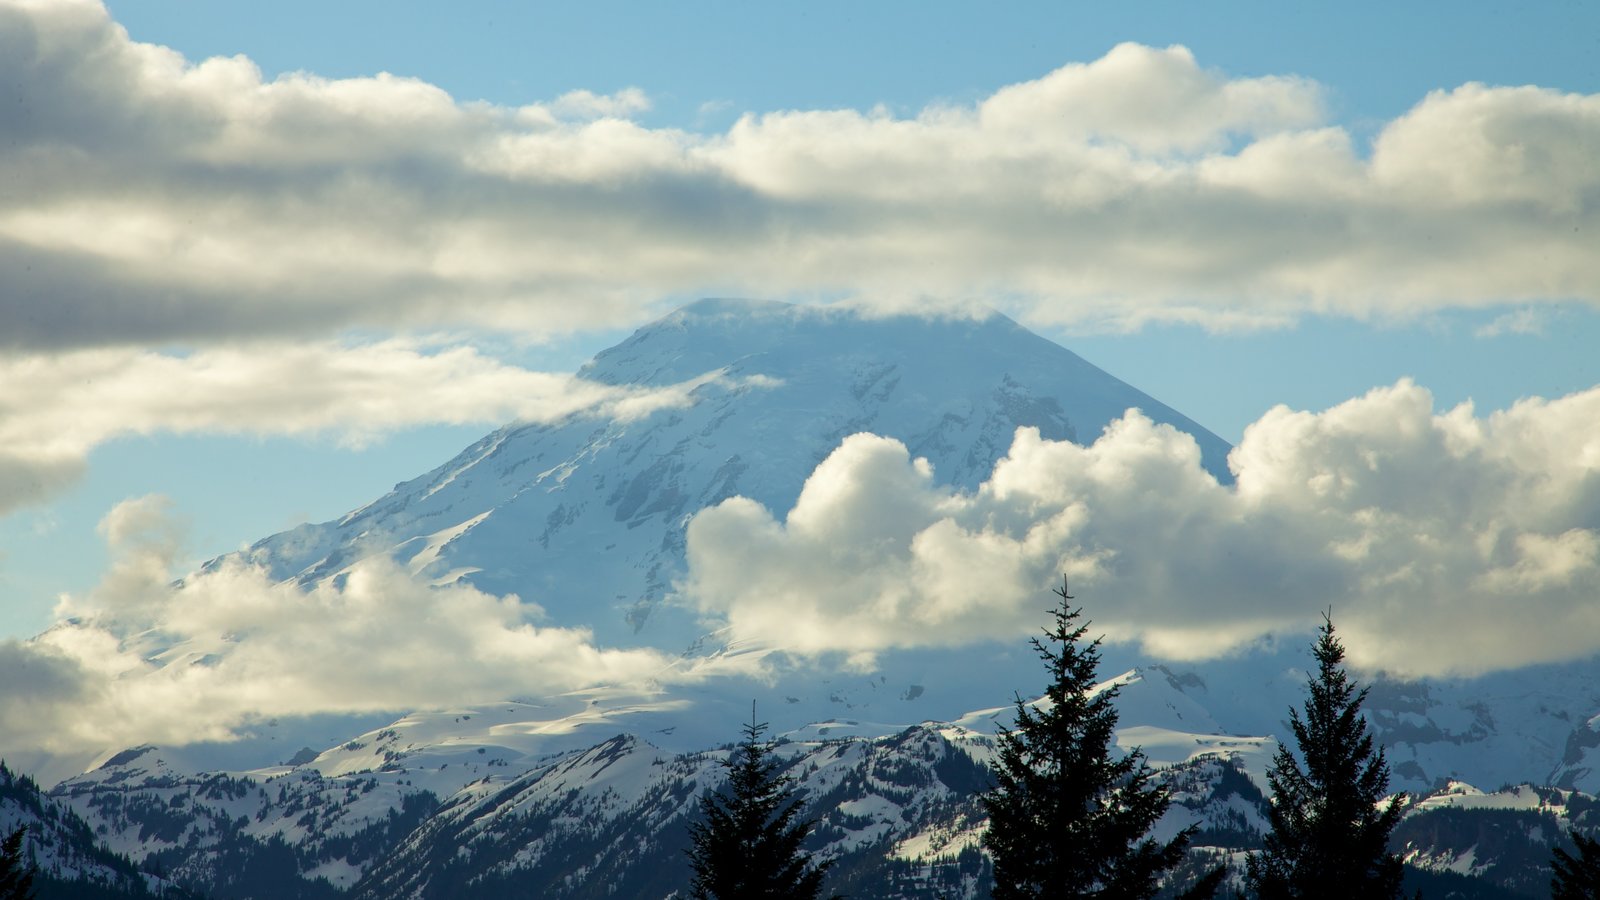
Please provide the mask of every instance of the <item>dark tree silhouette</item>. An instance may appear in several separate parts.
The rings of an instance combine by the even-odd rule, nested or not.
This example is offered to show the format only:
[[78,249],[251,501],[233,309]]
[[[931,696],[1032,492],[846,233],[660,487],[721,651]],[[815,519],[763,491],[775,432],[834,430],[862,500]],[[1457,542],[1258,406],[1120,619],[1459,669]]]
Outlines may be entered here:
[[[1017,697],[1015,729],[1000,730],[994,788],[982,799],[991,820],[984,841],[994,861],[994,898],[1147,898],[1155,895],[1161,877],[1182,860],[1193,830],[1189,828],[1163,844],[1146,836],[1171,803],[1167,789],[1151,783],[1152,773],[1139,749],[1114,759],[1111,752],[1118,715],[1113,703],[1116,687],[1094,693],[1100,640],[1082,643],[1087,630],[1065,585],[1055,591],[1061,601],[1053,611],[1054,627],[1030,642],[1052,676],[1043,703],[1037,708]],[[1222,877],[1215,872],[1186,897],[1209,897]]]
[[1600,841],[1575,833],[1570,834],[1579,854],[1575,857],[1559,847],[1554,850],[1552,859],[1551,900],[1600,900]]
[[1283,898],[1400,898],[1403,863],[1388,850],[1389,837],[1402,812],[1403,793],[1380,806],[1390,775],[1382,748],[1376,748],[1360,711],[1368,689],[1357,690],[1343,669],[1344,650],[1327,613],[1313,652],[1319,671],[1309,679],[1304,715],[1291,708],[1290,726],[1305,766],[1282,744],[1267,775],[1272,792],[1270,824],[1263,851],[1248,860],[1247,883],[1264,900]]
[[1208,872],[1186,891],[1178,896],[1176,900],[1206,900],[1215,896],[1222,887],[1228,875],[1228,869],[1226,865],[1219,865]]
[[22,847],[27,829],[25,825],[14,830],[0,845],[0,900],[31,900],[34,896],[32,888],[35,869],[23,859]]
[[802,820],[791,778],[779,774],[780,763],[774,757],[772,744],[761,739],[768,725],[756,722],[752,708],[752,722],[743,728],[745,737],[725,763],[729,777],[722,792],[708,792],[702,800],[702,820],[690,825],[692,844],[688,851],[693,871],[692,896],[701,900],[755,900],[759,898],[818,898],[829,862],[814,863],[800,845],[815,822]]

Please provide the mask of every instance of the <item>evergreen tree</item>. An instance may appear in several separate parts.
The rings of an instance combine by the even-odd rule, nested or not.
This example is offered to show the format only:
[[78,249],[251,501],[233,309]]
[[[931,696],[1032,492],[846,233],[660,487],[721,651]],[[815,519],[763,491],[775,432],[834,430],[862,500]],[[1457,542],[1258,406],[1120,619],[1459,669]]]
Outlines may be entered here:
[[1177,900],[1207,900],[1214,897],[1222,887],[1227,878],[1228,870],[1227,865],[1219,865],[1200,877],[1188,890],[1178,895]]
[[1551,900],[1600,900],[1600,841],[1573,832],[1571,837],[1577,848],[1579,854],[1575,857],[1559,847],[1554,850],[1552,861]]
[[[1110,752],[1118,716],[1113,704],[1116,687],[1094,693],[1100,640],[1082,643],[1087,630],[1064,585],[1055,591],[1061,602],[1053,612],[1054,628],[1045,630],[1046,642],[1034,637],[1030,642],[1051,673],[1045,703],[1037,709],[1017,697],[1015,729],[1000,730],[994,788],[982,798],[991,822],[983,840],[994,861],[994,898],[1148,898],[1155,895],[1160,878],[1182,860],[1193,829],[1187,829],[1163,844],[1146,836],[1171,803],[1167,789],[1151,783],[1152,773],[1139,749],[1115,759]],[[1222,877],[1214,873],[1188,897],[1209,897]]]
[[761,739],[768,725],[755,722],[753,707],[751,723],[744,727],[744,739],[725,763],[729,777],[723,792],[708,792],[702,801],[702,820],[690,825],[692,844],[688,851],[693,871],[692,896],[701,900],[755,900],[759,898],[818,898],[829,862],[816,863],[799,847],[815,822],[799,819],[800,806],[790,777],[778,774],[780,763],[774,756],[772,745]]
[[34,896],[32,885],[34,870],[32,866],[24,861],[22,847],[27,828],[23,825],[10,834],[0,845],[0,900],[31,900]]
[[1271,831],[1265,838],[1263,851],[1248,860],[1247,883],[1264,900],[1283,898],[1400,898],[1403,863],[1388,850],[1389,837],[1400,816],[1404,794],[1398,795],[1379,808],[1390,776],[1382,749],[1376,748],[1360,710],[1369,689],[1357,690],[1343,669],[1344,649],[1327,614],[1313,651],[1319,669],[1309,680],[1304,715],[1291,708],[1290,726],[1305,767],[1281,744],[1267,777],[1273,794],[1270,812]]

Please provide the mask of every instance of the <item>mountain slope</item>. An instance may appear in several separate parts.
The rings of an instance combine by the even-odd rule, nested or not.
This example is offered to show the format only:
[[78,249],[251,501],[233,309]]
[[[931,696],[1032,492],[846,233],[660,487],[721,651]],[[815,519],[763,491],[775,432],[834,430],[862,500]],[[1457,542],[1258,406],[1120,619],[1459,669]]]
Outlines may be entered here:
[[[298,766],[248,772],[183,775],[166,766],[155,749],[136,751],[53,791],[147,866],[158,866],[186,885],[220,898],[474,898],[523,894],[547,897],[665,897],[687,885],[686,829],[704,792],[722,783],[727,746],[673,754],[629,733],[616,734],[583,748],[541,757],[517,756],[505,743],[415,745],[396,728],[333,748]],[[993,735],[958,723],[927,723],[879,737],[818,737],[823,725],[781,738],[777,751],[817,824],[808,849],[834,862],[831,888],[870,897],[984,896],[988,868],[979,846],[985,819],[976,795],[988,785]],[[1414,870],[1408,877],[1429,896],[1539,896],[1552,846],[1563,845],[1568,827],[1592,831],[1599,804],[1591,794],[1523,786],[1487,794],[1458,782],[1411,805],[1393,843]],[[1122,747],[1156,736],[1157,780],[1172,788],[1173,804],[1155,831],[1162,838],[1193,824],[1197,857],[1183,871],[1197,876],[1210,860],[1258,848],[1266,817],[1261,773],[1272,742],[1133,726],[1117,734]],[[1156,671],[1127,674],[1111,681],[1139,695],[1129,712],[1162,707],[1169,724],[1191,715]],[[962,721],[989,728],[1008,719],[1003,709],[976,711]],[[493,719],[495,710],[458,711],[451,721]],[[479,724],[481,738],[497,740],[496,726]]]
[[98,840],[93,830],[69,805],[43,792],[30,778],[13,772],[0,762],[0,836],[10,835],[18,826],[28,828],[22,851],[35,870],[34,889],[39,900],[74,897],[83,900],[152,900],[159,897],[177,900],[190,896],[165,879],[137,869],[127,858],[109,851]]

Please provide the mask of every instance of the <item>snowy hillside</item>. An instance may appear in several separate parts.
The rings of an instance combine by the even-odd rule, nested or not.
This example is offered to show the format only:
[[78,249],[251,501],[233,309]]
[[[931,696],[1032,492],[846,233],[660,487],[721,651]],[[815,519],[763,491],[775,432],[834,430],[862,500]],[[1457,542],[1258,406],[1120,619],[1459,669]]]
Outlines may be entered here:
[[[495,897],[513,889],[553,897],[616,896],[662,897],[685,885],[685,828],[702,794],[723,781],[726,747],[672,754],[631,733],[615,733],[581,748],[544,755],[529,752],[528,709],[513,704],[403,720],[285,766],[238,772],[186,773],[168,764],[158,748],[135,749],[57,787],[52,794],[84,815],[110,846],[214,896]],[[835,861],[836,884],[858,897],[980,896],[987,868],[978,846],[984,819],[976,796],[988,784],[994,725],[1009,718],[987,709],[950,723],[927,723],[882,736],[848,736],[856,721],[820,723],[782,737],[778,752],[819,822],[811,849]],[[1160,767],[1176,801],[1159,828],[1167,836],[1190,824],[1201,827],[1201,846],[1247,847],[1263,824],[1259,784],[1264,742],[1161,731],[1179,761]],[[1165,722],[1183,713],[1164,690],[1155,690],[1141,702],[1166,710]],[[1149,682],[1137,672],[1110,681],[1133,694]]]
[[[702,793],[722,783],[727,747],[672,754],[633,734],[617,733],[580,748],[542,756],[518,752],[525,731],[513,725],[529,711],[510,705],[407,720],[304,758],[294,765],[242,772],[184,773],[167,764],[157,748],[138,748],[56,788],[45,803],[70,804],[110,846],[194,889],[217,897],[484,898],[522,891],[548,897],[665,897],[685,886],[687,827]],[[819,820],[808,847],[834,862],[833,889],[871,897],[983,897],[989,868],[979,846],[985,821],[977,795],[988,784],[994,741],[987,729],[1008,717],[995,708],[878,737],[824,735],[835,726],[849,732],[852,722],[821,724],[781,738],[777,753],[805,798],[806,814]],[[1485,897],[1538,895],[1552,846],[1564,845],[1567,828],[1600,826],[1600,802],[1587,793],[1523,785],[1487,794],[1467,784],[1453,783],[1412,803],[1393,841],[1422,887]],[[1261,775],[1273,742],[1133,725],[1117,734],[1123,748],[1144,740],[1174,801],[1155,831],[1161,838],[1195,825],[1193,875],[1208,861],[1257,847],[1266,822]],[[1163,686],[1162,672],[1131,672],[1110,681],[1134,697],[1128,712],[1142,707],[1170,725],[1195,713]]]
[[127,857],[107,851],[91,828],[65,801],[44,794],[37,784],[0,763],[0,837],[10,836],[19,826],[28,829],[23,844],[23,857],[35,870],[35,890],[43,897],[91,896],[114,900],[165,897],[174,900],[189,896],[167,880],[137,869]]

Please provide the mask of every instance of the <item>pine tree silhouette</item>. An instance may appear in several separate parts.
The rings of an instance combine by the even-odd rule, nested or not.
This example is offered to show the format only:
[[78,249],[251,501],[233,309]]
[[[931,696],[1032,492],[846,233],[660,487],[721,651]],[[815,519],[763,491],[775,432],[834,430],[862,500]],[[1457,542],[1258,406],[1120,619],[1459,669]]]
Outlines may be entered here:
[[34,896],[32,888],[34,868],[23,860],[22,847],[27,829],[25,825],[14,830],[0,845],[0,900],[31,900]]
[[728,780],[723,792],[708,792],[701,802],[703,820],[690,825],[692,844],[688,851],[693,871],[692,896],[701,900],[756,900],[760,898],[818,898],[829,862],[815,863],[800,847],[815,822],[799,820],[800,805],[791,778],[777,774],[781,763],[774,757],[772,744],[761,740],[768,725],[756,722],[752,704],[752,722],[744,727],[744,738],[727,761]]
[[[1167,789],[1151,783],[1152,773],[1139,749],[1115,759],[1110,752],[1118,716],[1113,703],[1116,687],[1095,693],[1099,639],[1082,644],[1088,625],[1077,623],[1082,611],[1071,607],[1066,584],[1055,591],[1060,600],[1044,642],[1035,637],[1030,642],[1051,673],[1045,703],[1038,709],[1016,698],[1016,729],[1001,729],[995,766],[996,786],[983,799],[991,823],[983,841],[994,859],[995,900],[1019,898],[1146,898],[1154,896],[1161,877],[1181,861],[1194,829],[1187,829],[1163,844],[1146,836],[1171,803]],[[1222,876],[1214,873],[1186,897],[1210,897]]]
[[1575,833],[1570,834],[1579,854],[1575,857],[1559,847],[1554,849],[1552,860],[1551,900],[1600,900],[1600,841]]
[[1248,859],[1247,882],[1262,900],[1285,898],[1400,898],[1402,862],[1388,850],[1388,839],[1401,814],[1404,794],[1397,795],[1380,808],[1390,775],[1383,751],[1375,747],[1360,710],[1369,689],[1356,689],[1343,668],[1344,650],[1327,613],[1312,652],[1318,664],[1317,674],[1309,678],[1304,713],[1291,709],[1290,725],[1305,768],[1287,747],[1281,744],[1267,777],[1272,791],[1271,827],[1262,852]]

